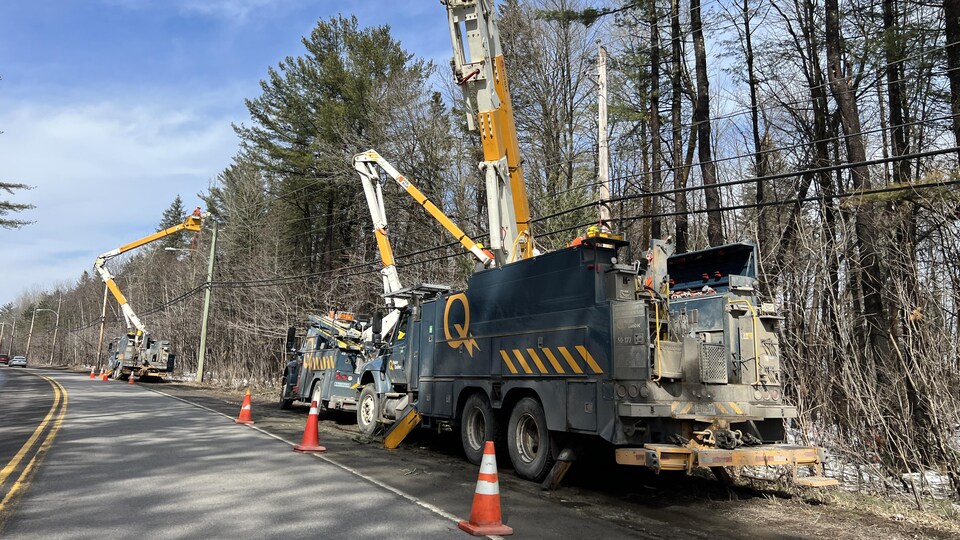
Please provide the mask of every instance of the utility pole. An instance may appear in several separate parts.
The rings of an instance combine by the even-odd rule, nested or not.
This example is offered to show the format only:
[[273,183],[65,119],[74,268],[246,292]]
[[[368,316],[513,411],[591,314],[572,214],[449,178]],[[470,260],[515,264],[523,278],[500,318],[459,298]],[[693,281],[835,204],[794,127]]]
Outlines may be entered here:
[[26,346],[26,350],[24,356],[29,360],[29,353],[31,342],[37,308],[35,307],[33,311],[33,315],[32,315],[30,328],[28,332],[28,340]]
[[101,314],[99,336],[97,348],[97,367],[100,368],[102,361],[102,347],[104,334],[105,318],[108,296],[108,287],[105,283]]
[[598,155],[599,215],[602,230],[609,231],[609,223],[611,219],[608,202],[610,198],[609,171],[609,148],[607,122],[607,75],[606,71],[607,53],[604,47],[598,43],[599,50],[598,67]]
[[15,338],[16,325],[17,319],[15,315],[14,319],[10,341],[8,347],[8,355],[9,357],[12,353],[12,349]]
[[55,355],[58,334],[59,324],[59,316],[61,307],[62,299],[62,291],[58,297],[58,304],[56,312],[56,322],[51,351],[49,364],[53,366],[54,353]]
[[204,364],[206,345],[206,341],[211,293],[217,238],[217,224],[214,220],[210,253],[209,256],[207,278],[202,316],[200,341],[196,382],[203,383]]
[[4,322],[0,322],[0,347],[2,347],[3,336],[5,328],[6,323]]

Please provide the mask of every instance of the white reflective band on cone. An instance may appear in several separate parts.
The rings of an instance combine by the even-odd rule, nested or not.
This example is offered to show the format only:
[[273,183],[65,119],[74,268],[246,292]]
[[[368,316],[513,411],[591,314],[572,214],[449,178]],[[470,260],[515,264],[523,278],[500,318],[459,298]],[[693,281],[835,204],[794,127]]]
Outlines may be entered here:
[[495,457],[494,455],[489,455],[485,454],[482,459],[480,470],[480,474],[496,474],[497,472]]
[[475,491],[476,494],[487,495],[499,495],[499,489],[498,482],[490,482],[482,480],[478,480]]

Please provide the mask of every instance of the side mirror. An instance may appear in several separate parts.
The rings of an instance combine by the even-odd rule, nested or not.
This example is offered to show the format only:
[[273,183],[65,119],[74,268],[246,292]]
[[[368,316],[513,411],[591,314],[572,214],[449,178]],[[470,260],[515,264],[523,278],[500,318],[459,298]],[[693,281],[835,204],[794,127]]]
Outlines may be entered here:
[[295,352],[296,327],[292,326],[288,328],[285,346],[285,350],[289,352]]
[[375,345],[379,346],[381,342],[382,324],[382,313],[378,311],[374,313],[372,323],[372,328],[373,340]]

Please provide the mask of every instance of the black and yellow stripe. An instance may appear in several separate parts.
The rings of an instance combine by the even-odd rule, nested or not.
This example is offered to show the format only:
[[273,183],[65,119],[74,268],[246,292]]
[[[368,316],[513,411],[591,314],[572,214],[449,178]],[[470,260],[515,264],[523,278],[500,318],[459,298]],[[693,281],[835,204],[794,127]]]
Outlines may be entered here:
[[335,366],[335,357],[313,357],[305,360],[305,366],[307,369],[316,370],[333,369]]
[[527,348],[523,351],[519,349],[503,349],[499,351],[504,364],[509,374],[518,375],[565,375],[600,374],[604,372],[587,349],[581,345],[573,346],[576,356],[565,346],[556,347],[557,354],[549,347],[540,348],[539,352],[532,348]]

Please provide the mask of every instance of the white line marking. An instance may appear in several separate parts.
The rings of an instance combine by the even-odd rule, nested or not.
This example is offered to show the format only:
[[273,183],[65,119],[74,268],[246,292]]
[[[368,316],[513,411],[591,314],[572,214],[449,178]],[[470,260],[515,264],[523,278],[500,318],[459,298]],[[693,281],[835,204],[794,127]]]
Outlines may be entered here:
[[[360,478],[397,495],[427,510],[455,523],[459,523],[462,519],[430,503],[423,501],[416,497],[373,478],[355,469],[337,462],[321,454],[310,454],[316,458],[322,460]],[[142,387],[152,392],[168,397],[232,420],[233,417],[205,406],[155,389]],[[256,426],[251,425],[246,426],[292,447],[297,444]],[[488,536],[487,538],[495,539],[500,538],[495,536]]]

